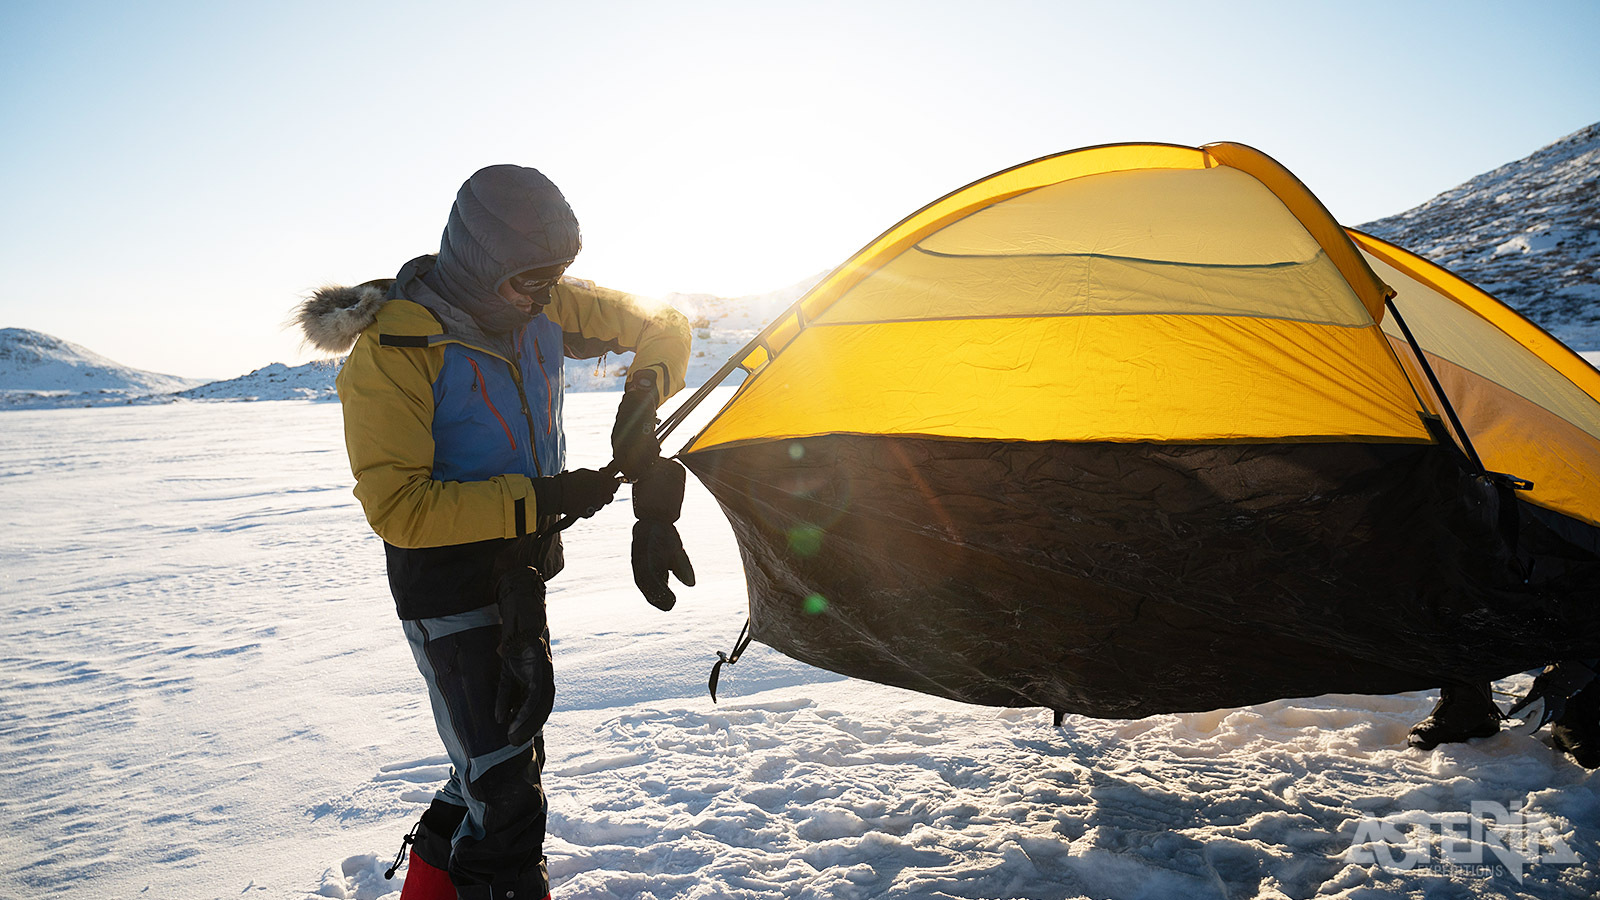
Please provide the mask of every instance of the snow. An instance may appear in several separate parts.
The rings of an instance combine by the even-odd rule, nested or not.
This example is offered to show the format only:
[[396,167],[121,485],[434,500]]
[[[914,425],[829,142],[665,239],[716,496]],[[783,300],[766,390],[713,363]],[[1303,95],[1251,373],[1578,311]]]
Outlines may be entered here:
[[181,390],[199,384],[200,380],[143,371],[124,366],[80,346],[43,333],[19,328],[0,328],[0,408],[33,405],[82,405],[118,402],[132,396]]
[[[692,484],[681,529],[701,580],[669,614],[648,607],[630,583],[627,503],[616,504],[568,532],[569,566],[549,595],[560,692],[548,730],[549,858],[557,898],[1433,897],[1591,897],[1600,892],[1600,782],[1537,737],[1506,735],[1424,753],[1404,748],[1405,729],[1430,708],[1429,694],[1284,700],[1241,709],[1113,722],[1071,717],[1057,730],[1046,711],[971,707],[819,672],[756,644],[722,675],[716,706],[704,691],[714,653],[732,645],[746,614],[743,577],[733,536],[711,497]],[[10,411],[0,438],[0,529],[0,771],[7,820],[0,897],[391,898],[401,887],[381,874],[448,767],[387,593],[381,550],[351,496],[336,403],[261,402]],[[615,394],[568,396],[573,465],[604,463]],[[1529,866],[1450,867],[1445,850],[1495,864],[1504,817],[1473,804],[1523,815],[1545,842]],[[1384,862],[1422,854],[1427,864],[1402,869]]]
[[1596,293],[1600,286],[1600,122],[1581,129],[1522,158],[1478,176],[1410,210],[1356,227],[1420,254],[1480,286],[1575,349],[1600,349],[1600,305]]
[[234,379],[210,383],[174,394],[175,398],[197,400],[338,400],[334,382],[339,366],[335,360],[320,360],[295,367],[289,367],[281,363],[274,363]]

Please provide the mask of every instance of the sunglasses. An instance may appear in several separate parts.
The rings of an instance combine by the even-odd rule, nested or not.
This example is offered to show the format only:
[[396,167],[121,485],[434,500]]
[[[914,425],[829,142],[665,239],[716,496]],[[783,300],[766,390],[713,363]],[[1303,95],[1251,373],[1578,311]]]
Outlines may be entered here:
[[514,292],[537,299],[546,293],[561,280],[564,267],[553,270],[547,267],[523,272],[510,276],[507,281]]

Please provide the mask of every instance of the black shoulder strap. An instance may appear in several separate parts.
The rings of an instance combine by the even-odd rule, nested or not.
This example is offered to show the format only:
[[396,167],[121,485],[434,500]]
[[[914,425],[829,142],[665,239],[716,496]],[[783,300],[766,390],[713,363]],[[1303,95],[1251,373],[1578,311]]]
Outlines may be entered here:
[[426,348],[430,346],[429,336],[379,334],[379,342],[381,346],[403,347],[410,348]]

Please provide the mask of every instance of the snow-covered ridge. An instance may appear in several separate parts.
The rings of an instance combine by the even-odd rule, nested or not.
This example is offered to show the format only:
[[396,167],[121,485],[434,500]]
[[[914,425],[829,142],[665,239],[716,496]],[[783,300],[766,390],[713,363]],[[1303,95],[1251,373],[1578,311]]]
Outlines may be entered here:
[[1600,122],[1565,137],[1525,157],[1478,176],[1410,210],[1357,227],[1415,252],[1475,283],[1578,350],[1600,349]]
[[78,345],[44,333],[20,328],[0,328],[0,406],[27,405],[29,400],[40,399],[52,404],[72,398],[80,401],[69,405],[84,405],[82,399],[96,398],[104,402],[119,402],[131,397],[177,391],[196,386],[200,380],[144,371],[125,366]]

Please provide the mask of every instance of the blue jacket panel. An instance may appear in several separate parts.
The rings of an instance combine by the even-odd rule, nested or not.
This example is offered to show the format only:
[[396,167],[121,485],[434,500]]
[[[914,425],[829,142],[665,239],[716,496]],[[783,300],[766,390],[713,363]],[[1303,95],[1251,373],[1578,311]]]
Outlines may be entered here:
[[513,472],[531,477],[556,474],[564,468],[562,329],[542,314],[516,333],[512,359],[457,340],[440,342],[444,353],[440,374],[433,386],[435,406],[432,428],[435,445],[433,479],[443,481],[478,481]]

